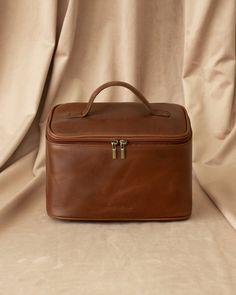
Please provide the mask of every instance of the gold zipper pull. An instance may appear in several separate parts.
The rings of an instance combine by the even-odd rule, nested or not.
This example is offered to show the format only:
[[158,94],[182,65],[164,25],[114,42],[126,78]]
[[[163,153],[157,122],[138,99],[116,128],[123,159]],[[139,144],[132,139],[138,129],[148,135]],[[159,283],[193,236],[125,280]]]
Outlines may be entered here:
[[121,155],[121,159],[125,159],[125,147],[127,144],[127,140],[121,139],[120,142]]
[[118,143],[118,140],[113,140],[112,142],[111,140],[112,150],[112,159],[116,159],[116,155],[117,155],[116,151],[117,151],[116,147]]

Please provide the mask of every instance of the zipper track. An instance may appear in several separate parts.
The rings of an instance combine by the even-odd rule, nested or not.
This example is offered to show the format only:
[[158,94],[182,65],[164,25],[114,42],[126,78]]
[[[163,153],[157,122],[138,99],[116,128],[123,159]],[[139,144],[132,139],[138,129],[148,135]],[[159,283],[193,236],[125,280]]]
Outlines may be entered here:
[[95,137],[91,138],[87,137],[76,137],[64,138],[53,136],[52,135],[48,133],[47,136],[47,140],[53,143],[53,142],[58,143],[64,144],[89,143],[96,143],[100,144],[105,143],[109,143],[113,140],[117,139],[126,139],[130,144],[135,143],[143,143],[141,144],[150,143],[166,143],[171,144],[180,143],[184,143],[190,140],[192,136],[192,134],[187,134],[189,135],[185,137],[167,138],[169,139],[162,137],[147,137],[149,136],[141,137],[123,136],[119,136]]

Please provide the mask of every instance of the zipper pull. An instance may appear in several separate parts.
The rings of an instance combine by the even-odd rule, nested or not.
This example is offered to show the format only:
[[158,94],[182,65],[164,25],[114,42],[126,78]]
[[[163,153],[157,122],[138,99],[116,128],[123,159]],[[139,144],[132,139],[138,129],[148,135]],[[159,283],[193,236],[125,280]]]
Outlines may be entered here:
[[125,159],[125,147],[127,144],[127,140],[121,139],[120,142],[121,155],[121,159]]
[[112,159],[116,159],[116,155],[117,155],[116,151],[117,151],[116,147],[118,143],[118,140],[113,140],[112,142],[111,140],[112,150]]

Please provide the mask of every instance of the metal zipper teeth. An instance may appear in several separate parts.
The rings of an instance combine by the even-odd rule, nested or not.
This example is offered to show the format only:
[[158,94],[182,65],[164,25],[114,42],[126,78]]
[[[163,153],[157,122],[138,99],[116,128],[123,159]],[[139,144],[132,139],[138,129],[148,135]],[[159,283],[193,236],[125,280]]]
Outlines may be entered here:
[[184,143],[190,140],[192,136],[192,134],[188,134],[188,135],[184,137],[174,138],[166,138],[156,137],[152,138],[144,137],[133,137],[129,136],[125,137],[123,136],[109,137],[85,138],[87,137],[71,137],[68,139],[63,138],[54,136],[47,134],[47,139],[51,142],[55,142],[64,144],[79,143],[109,143],[113,140],[118,138],[119,139],[127,139],[130,144],[135,143],[161,143],[165,144],[166,143],[170,144],[179,143]]

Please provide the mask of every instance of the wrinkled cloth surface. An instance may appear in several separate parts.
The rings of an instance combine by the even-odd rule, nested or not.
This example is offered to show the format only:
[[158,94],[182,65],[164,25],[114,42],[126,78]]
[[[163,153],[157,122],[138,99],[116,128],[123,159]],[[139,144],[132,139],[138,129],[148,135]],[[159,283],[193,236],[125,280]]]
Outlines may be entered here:
[[[138,294],[142,295],[163,294],[214,294],[235,295],[236,283],[236,148],[235,41],[235,0],[148,0],[77,0],[17,1],[0,1],[0,215],[0,289],[2,294],[82,294]],[[182,222],[104,223],[56,221],[48,217],[45,210],[45,129],[47,117],[52,107],[60,103],[81,101],[86,102],[93,90],[101,84],[111,80],[123,80],[135,86],[152,102],[172,102],[185,105],[191,119],[193,131],[193,214],[190,220]],[[97,101],[136,101],[135,97],[127,90],[120,87],[114,87],[98,95]]]

